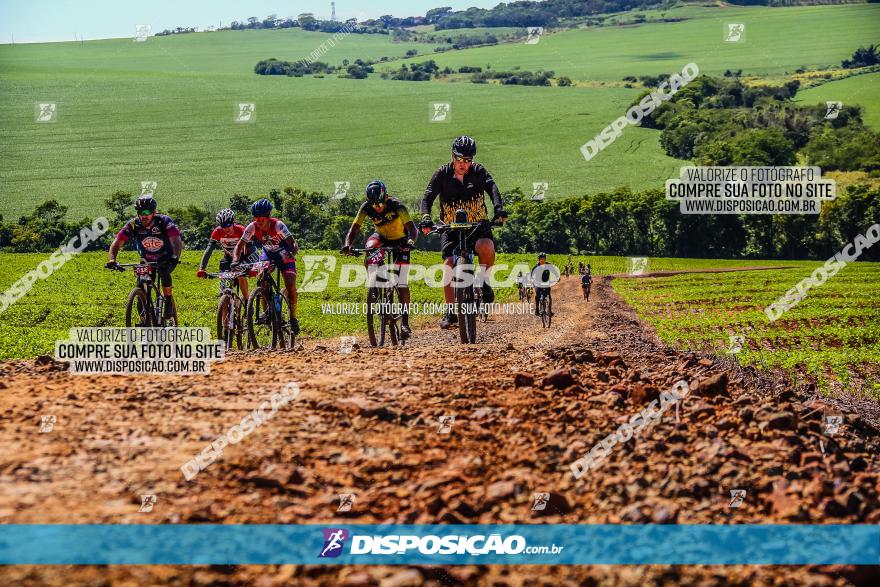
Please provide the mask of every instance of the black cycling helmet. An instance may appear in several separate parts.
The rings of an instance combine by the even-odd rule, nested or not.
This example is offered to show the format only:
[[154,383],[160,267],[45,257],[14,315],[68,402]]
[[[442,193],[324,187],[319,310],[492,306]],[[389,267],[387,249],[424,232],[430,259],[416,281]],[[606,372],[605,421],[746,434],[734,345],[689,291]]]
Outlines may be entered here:
[[538,255],[538,259],[545,258],[547,257],[546,253],[542,252],[541,251]]
[[151,214],[155,212],[157,208],[157,202],[152,196],[148,195],[144,195],[138,197],[135,202],[135,209],[138,214],[143,210],[150,210]]
[[476,141],[468,135],[462,135],[455,139],[452,144],[452,153],[456,156],[473,158],[475,156],[477,149]]
[[216,221],[218,225],[224,226],[228,226],[233,224],[235,220],[234,211],[228,208],[219,211],[216,216]]
[[384,203],[387,197],[387,189],[384,183],[377,179],[371,182],[366,186],[365,193],[367,201],[371,204],[375,204]]
[[267,199],[263,198],[255,202],[251,207],[251,212],[254,217],[268,217],[272,210],[272,203]]

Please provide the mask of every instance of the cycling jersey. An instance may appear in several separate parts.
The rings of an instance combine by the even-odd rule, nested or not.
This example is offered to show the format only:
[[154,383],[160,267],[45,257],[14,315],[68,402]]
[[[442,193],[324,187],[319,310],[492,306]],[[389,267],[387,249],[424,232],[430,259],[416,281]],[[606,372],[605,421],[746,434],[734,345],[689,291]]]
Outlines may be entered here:
[[264,231],[259,228],[254,221],[245,228],[240,240],[248,244],[255,240],[262,246],[263,251],[261,259],[270,261],[284,273],[296,275],[296,261],[285,239],[291,235],[290,231],[282,221],[276,218],[270,218],[268,228]]
[[291,236],[291,232],[282,221],[276,218],[269,218],[269,228],[264,231],[259,228],[255,222],[251,222],[245,229],[240,239],[246,243],[250,243],[255,240],[267,253],[290,253],[288,246],[285,241],[287,237]]
[[[550,287],[549,285],[541,286],[540,283],[549,283],[552,278],[552,274],[550,269],[550,265],[544,264],[543,270],[539,270],[534,288],[536,290],[545,290],[549,291]],[[530,273],[530,275],[535,276],[535,270],[543,267],[539,264],[534,267]]]
[[495,212],[503,209],[500,191],[490,173],[479,163],[473,163],[461,181],[455,178],[453,163],[451,162],[439,167],[430,180],[420,204],[420,214],[429,214],[434,201],[439,195],[440,201],[440,220],[445,223],[453,223],[456,209],[466,210],[470,223],[489,219],[485,202],[484,194],[488,193],[493,201]]
[[139,218],[133,218],[119,231],[116,238],[123,242],[133,240],[137,251],[143,259],[149,262],[163,262],[169,260],[172,254],[171,238],[180,236],[179,228],[169,216],[161,214],[155,214],[149,227],[144,226]]
[[227,229],[220,226],[216,227],[211,234],[210,241],[214,243],[222,249],[225,257],[231,257],[237,245],[245,230],[244,225],[236,224],[231,227],[233,231],[231,235],[227,235]]
[[591,275],[587,274],[582,275],[582,287],[586,287],[590,286],[592,279]]
[[385,202],[385,208],[380,212],[376,211],[369,202],[364,202],[361,206],[355,219],[354,224],[362,225],[365,219],[369,218],[374,224],[379,235],[386,241],[394,241],[407,237],[404,225],[412,220],[404,203],[397,199],[388,197]]

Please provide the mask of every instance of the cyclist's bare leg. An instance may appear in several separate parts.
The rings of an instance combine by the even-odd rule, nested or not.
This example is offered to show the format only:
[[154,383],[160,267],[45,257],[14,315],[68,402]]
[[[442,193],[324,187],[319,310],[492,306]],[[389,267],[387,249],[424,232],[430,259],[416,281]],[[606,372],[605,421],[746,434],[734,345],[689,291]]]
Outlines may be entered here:
[[239,277],[238,280],[239,287],[244,300],[248,300],[249,289],[248,291],[249,286],[248,281],[246,277]]
[[491,239],[485,238],[479,238],[475,244],[475,251],[479,259],[479,262],[485,281],[490,283],[491,268],[493,267],[495,259],[495,250],[494,243]]
[[[454,288],[453,289],[451,278],[444,277],[444,294],[445,302],[450,305],[455,303]],[[454,259],[454,257],[450,256],[444,262],[449,269],[447,271],[449,275],[451,275]]]
[[409,315],[410,293],[408,286],[408,280],[409,264],[396,264],[398,284],[397,291],[398,289],[399,303],[402,304],[404,310],[402,318],[403,324],[409,327]]
[[289,317],[291,321],[296,319],[297,298],[296,277],[295,273],[282,272],[285,288],[288,296],[289,304]]

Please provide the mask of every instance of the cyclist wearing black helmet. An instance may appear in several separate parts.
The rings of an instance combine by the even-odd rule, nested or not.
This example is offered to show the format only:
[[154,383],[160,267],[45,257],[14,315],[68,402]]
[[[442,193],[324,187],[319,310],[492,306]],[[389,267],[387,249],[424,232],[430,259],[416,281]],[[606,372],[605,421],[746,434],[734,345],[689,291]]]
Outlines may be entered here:
[[[499,188],[485,167],[473,161],[477,148],[475,140],[468,136],[460,136],[453,141],[451,150],[452,161],[437,169],[430,180],[420,204],[421,221],[418,227],[426,234],[432,229],[431,210],[434,200],[440,198],[440,220],[447,224],[454,221],[456,210],[461,209],[467,212],[469,222],[477,222],[489,219],[485,201],[485,193],[491,197],[494,209],[494,216],[502,223],[507,214],[504,210]],[[495,258],[495,248],[491,228],[486,227],[475,234],[469,244],[474,248],[486,279],[483,284],[483,302],[490,303],[494,302],[494,293],[488,281]],[[441,253],[445,263],[452,268],[453,252],[457,242],[453,236],[446,233],[441,235]],[[456,314],[450,312],[440,322],[441,329],[454,326],[457,320]],[[445,301],[449,304],[454,304],[454,292],[451,283],[444,286]]]
[[[535,313],[536,317],[540,314],[539,310],[540,302],[544,297],[550,295],[550,288],[548,284],[553,278],[551,269],[546,262],[546,253],[542,252],[538,254],[538,264],[532,269],[531,274],[535,292]],[[552,297],[551,299],[551,316],[552,314]]]
[[173,302],[171,273],[179,263],[183,245],[179,229],[169,216],[162,214],[156,214],[157,202],[152,196],[139,196],[134,203],[137,216],[126,223],[124,227],[119,231],[109,249],[109,259],[105,266],[111,269],[119,267],[115,257],[127,241],[132,240],[138,253],[144,261],[157,263],[155,270],[166,301],[164,308],[165,319],[175,315]]
[[271,216],[272,204],[269,200],[264,198],[252,204],[251,211],[254,219],[245,229],[233,252],[233,266],[239,262],[246,253],[248,245],[254,241],[263,248],[262,259],[271,261],[274,266],[279,268],[282,274],[289,303],[289,315],[291,328],[294,334],[299,335],[299,324],[296,317],[297,299],[296,276],[296,263],[295,256],[299,248],[292,234],[282,221]]
[[[203,279],[207,277],[206,268],[214,250],[220,248],[224,254],[219,265],[219,272],[225,272],[230,271],[232,263],[232,255],[245,229],[244,226],[235,222],[235,214],[233,210],[227,208],[219,211],[216,216],[217,227],[211,233],[209,242],[203,254],[199,269],[196,273],[197,277]],[[237,279],[243,297],[246,301],[248,297],[248,282],[246,277],[242,276]],[[246,253],[246,257],[252,256],[256,249],[250,244]]]
[[366,200],[360,207],[358,213],[346,235],[342,252],[349,255],[353,243],[357,237],[365,220],[369,218],[375,226],[376,231],[367,238],[364,248],[373,248],[383,246],[395,246],[399,247],[393,252],[393,262],[398,269],[398,277],[400,302],[404,305],[405,309],[402,319],[401,332],[406,339],[412,334],[408,323],[410,295],[407,283],[407,271],[410,260],[410,250],[417,236],[417,231],[406,206],[399,200],[388,195],[386,185],[377,179],[367,185],[365,192]]

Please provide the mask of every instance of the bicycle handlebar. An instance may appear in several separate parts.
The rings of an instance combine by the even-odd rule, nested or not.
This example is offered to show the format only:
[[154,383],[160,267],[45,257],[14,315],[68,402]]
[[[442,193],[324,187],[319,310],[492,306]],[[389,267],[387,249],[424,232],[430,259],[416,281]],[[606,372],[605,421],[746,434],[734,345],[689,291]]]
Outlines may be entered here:
[[432,229],[428,234],[437,234],[454,230],[459,230],[472,228],[476,229],[485,226],[502,226],[497,217],[492,220],[484,220],[476,222],[466,222],[438,223],[434,225]]

